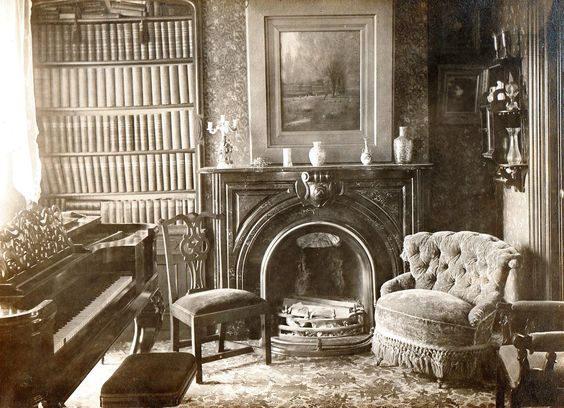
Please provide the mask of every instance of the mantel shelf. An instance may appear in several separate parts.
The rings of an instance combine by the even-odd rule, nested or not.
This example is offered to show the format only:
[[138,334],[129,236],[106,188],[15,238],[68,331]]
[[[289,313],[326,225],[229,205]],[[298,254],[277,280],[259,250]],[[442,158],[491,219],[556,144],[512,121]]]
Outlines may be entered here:
[[498,164],[496,173],[495,177],[495,181],[502,183],[505,187],[513,187],[516,191],[520,192],[524,192],[525,188],[525,181],[528,168],[528,164]]

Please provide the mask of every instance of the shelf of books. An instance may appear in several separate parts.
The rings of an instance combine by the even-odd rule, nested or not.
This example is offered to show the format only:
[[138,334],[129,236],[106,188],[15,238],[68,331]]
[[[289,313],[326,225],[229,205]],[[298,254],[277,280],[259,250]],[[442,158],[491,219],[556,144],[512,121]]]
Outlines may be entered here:
[[64,210],[101,215],[103,222],[155,222],[160,218],[167,218],[179,212],[195,211],[198,185],[199,92],[198,51],[195,10],[190,2],[175,1],[168,3],[150,0],[136,0],[113,2],[91,0],[83,2],[47,2],[45,7],[34,7],[32,21],[34,60],[35,93],[42,172],[42,200],[57,205]]

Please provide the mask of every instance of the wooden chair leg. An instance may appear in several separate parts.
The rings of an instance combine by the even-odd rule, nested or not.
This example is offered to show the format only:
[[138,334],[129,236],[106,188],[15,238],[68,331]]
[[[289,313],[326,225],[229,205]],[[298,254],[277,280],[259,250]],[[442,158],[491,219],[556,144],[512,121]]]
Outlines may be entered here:
[[197,383],[201,385],[203,377],[202,371],[202,367],[201,332],[200,328],[194,323],[191,327],[192,352],[195,358],[197,367],[196,380]]
[[172,350],[176,352],[179,351],[179,333],[180,325],[178,320],[171,315],[170,318],[170,332],[171,336]]
[[226,330],[225,325],[219,323],[215,326],[219,336],[218,343],[217,352],[219,353],[225,351],[225,340]]
[[506,383],[505,375],[504,371],[499,362],[498,362],[496,370],[496,408],[504,408]]
[[266,365],[271,365],[271,338],[270,317],[270,313],[261,314],[261,324],[262,338],[264,345],[265,361]]

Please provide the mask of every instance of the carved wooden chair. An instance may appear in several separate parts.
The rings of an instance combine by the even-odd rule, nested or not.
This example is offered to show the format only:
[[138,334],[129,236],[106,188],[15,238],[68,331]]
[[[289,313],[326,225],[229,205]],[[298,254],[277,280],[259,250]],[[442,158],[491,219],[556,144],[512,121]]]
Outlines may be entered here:
[[[185,215],[181,214],[167,220],[160,220],[163,234],[168,284],[168,295],[170,311],[170,325],[172,348],[175,352],[184,347],[191,345],[197,366],[196,382],[202,383],[202,364],[213,361],[254,351],[253,347],[234,344],[232,349],[226,349],[225,330],[223,323],[260,316],[263,352],[267,366],[271,361],[270,318],[269,304],[257,295],[245,290],[226,288],[206,289],[206,264],[211,244],[206,234],[205,221],[212,219],[221,219],[218,215],[189,213]],[[202,356],[202,343],[218,340],[217,354]],[[191,330],[191,340],[181,340],[179,336],[180,322],[188,325]],[[205,336],[204,329],[213,325],[217,328],[216,334]]]
[[564,406],[564,330],[564,302],[552,301],[520,301],[512,304],[500,304],[498,308],[502,321],[504,340],[512,340],[507,344],[501,346],[498,353],[496,407],[504,407],[506,389],[510,388],[510,407],[531,406]]

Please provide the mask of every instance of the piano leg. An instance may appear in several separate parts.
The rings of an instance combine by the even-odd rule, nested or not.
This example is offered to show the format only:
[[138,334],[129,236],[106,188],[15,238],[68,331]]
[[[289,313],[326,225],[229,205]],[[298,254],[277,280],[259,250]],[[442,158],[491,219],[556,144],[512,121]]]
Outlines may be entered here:
[[151,297],[150,302],[134,320],[134,335],[130,351],[130,354],[149,352],[153,346],[162,324],[164,311],[164,303],[162,295],[158,288]]

